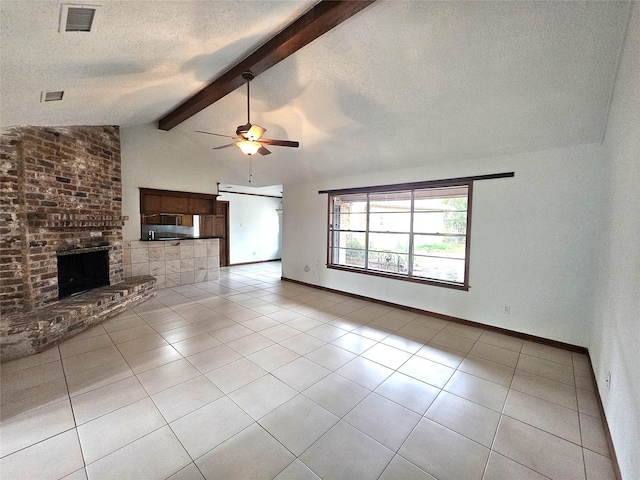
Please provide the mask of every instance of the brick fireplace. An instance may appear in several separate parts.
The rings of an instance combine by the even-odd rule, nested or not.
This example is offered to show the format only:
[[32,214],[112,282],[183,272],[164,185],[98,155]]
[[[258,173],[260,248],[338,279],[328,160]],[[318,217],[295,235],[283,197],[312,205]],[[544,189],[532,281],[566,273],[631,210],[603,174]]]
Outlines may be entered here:
[[[26,318],[42,323],[49,322],[32,314],[45,311],[48,306],[56,306],[57,323],[64,323],[59,305],[58,257],[85,251],[108,251],[108,284],[112,286],[124,282],[123,272],[120,139],[118,126],[81,126],[76,127],[14,127],[2,129],[0,145],[0,179],[2,183],[0,235],[0,314],[2,318],[1,339],[7,344],[7,338],[29,328],[35,351],[53,341],[42,332],[52,326],[39,327],[39,336],[36,343],[33,325],[29,326]],[[76,322],[65,329],[80,331],[88,325],[89,321]],[[71,311],[89,310],[76,301]]]

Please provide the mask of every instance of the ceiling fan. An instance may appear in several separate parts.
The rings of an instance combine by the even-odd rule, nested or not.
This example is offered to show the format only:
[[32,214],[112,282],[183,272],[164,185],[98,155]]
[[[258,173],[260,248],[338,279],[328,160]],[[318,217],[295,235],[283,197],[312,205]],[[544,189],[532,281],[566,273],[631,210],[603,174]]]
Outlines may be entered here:
[[246,72],[241,75],[246,80],[247,90],[247,124],[238,126],[236,130],[236,137],[203,131],[196,131],[200,133],[233,139],[235,142],[212,148],[215,149],[222,149],[234,146],[239,147],[242,152],[250,156],[258,153],[262,155],[267,155],[271,153],[264,145],[292,147],[296,148],[300,145],[298,141],[279,140],[263,138],[262,137],[266,129],[257,125],[252,125],[250,121],[250,81],[255,77],[251,72]]

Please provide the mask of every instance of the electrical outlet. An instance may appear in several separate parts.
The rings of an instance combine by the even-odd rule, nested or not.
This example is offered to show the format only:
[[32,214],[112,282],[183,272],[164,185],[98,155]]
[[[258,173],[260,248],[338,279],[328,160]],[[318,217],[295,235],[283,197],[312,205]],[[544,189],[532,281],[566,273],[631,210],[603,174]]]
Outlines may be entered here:
[[611,385],[611,372],[609,371],[608,370],[605,382],[607,389],[610,389]]
[[503,313],[505,314],[509,314],[511,313],[511,309],[510,305],[504,305],[503,309]]

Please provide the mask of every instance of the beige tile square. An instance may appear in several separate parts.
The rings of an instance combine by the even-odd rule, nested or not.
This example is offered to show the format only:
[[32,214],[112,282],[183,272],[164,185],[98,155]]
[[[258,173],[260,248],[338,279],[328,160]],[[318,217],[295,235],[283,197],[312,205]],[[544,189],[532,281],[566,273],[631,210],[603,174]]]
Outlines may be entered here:
[[298,395],[263,417],[259,422],[265,429],[295,455],[300,455],[334,425],[338,422],[339,418],[309,399],[302,395]]
[[520,353],[524,341],[518,338],[502,334],[495,332],[488,331],[484,331],[479,339],[480,342],[508,349]]
[[175,474],[168,478],[167,480],[205,480],[201,473],[195,464],[196,463],[191,463],[183,468]]
[[399,368],[403,364],[412,356],[411,354],[402,350],[383,344],[377,344],[360,355],[361,356],[394,370]]
[[417,351],[416,355],[452,368],[457,368],[464,359],[465,358],[465,354],[455,350],[442,346],[433,344],[429,344],[424,346]]
[[482,335],[484,331],[480,328],[475,327],[468,325],[461,324],[453,322],[449,322],[446,326],[443,327],[442,332],[459,336],[476,341]]
[[66,476],[83,467],[84,463],[76,431],[72,429],[30,446],[10,455],[0,459],[0,468],[3,478],[10,479],[43,479],[47,478],[56,479]]
[[189,285],[194,283],[195,281],[195,273],[192,271],[184,271],[180,273],[180,285]]
[[274,342],[257,333],[253,333],[235,340],[226,343],[228,346],[240,354],[246,356],[264,349],[275,344]]
[[114,362],[89,369],[66,377],[67,383],[69,390],[70,396],[73,397],[122,380],[133,375],[132,371],[124,360],[119,360]]
[[477,342],[472,348],[470,352],[474,356],[495,362],[512,368],[516,367],[519,357],[519,353],[512,350],[480,342]]
[[498,412],[502,411],[509,389],[504,386],[461,371],[456,371],[444,388],[446,391]]
[[127,362],[130,366],[133,372],[138,375],[141,373],[166,364],[183,358],[174,348],[169,345],[168,345],[134,355],[128,358]]
[[188,414],[222,397],[223,393],[210,381],[205,377],[200,375],[185,382],[179,383],[152,396],[153,401],[164,417],[167,422],[172,422],[183,416]]
[[533,356],[565,365],[569,366],[573,366],[573,359],[570,351],[539,343],[529,341],[525,341],[522,348],[521,353],[528,355]]
[[78,427],[78,434],[86,463],[90,464],[103,457],[163,426],[166,422],[150,398],[146,398],[121,408]]
[[193,244],[190,243],[192,242],[181,242],[179,246],[180,256],[180,260],[187,259],[193,259],[194,257],[194,248]]
[[62,358],[69,357],[93,351],[97,349],[112,346],[114,342],[107,334],[80,340],[76,340],[70,339],[59,344],[60,353]]
[[342,417],[367,396],[371,391],[339,375],[334,373],[319,381],[303,392],[304,395],[320,405],[338,417]]
[[425,414],[425,418],[428,418],[489,448],[491,447],[500,418],[500,413],[447,392],[442,392],[431,405]]
[[204,245],[194,245],[194,257],[198,258],[207,257],[207,249],[206,245],[202,244]]
[[566,408],[556,404],[515,390],[511,390],[508,395],[503,413],[511,417],[547,432],[553,434],[577,444],[580,444],[580,427],[578,419],[578,413],[574,410]]
[[109,333],[109,338],[110,336],[112,342],[117,345],[146,336],[154,336],[155,334],[154,330],[148,325],[144,324],[139,326],[134,327]]
[[566,365],[537,357],[524,354],[521,354],[517,365],[517,369],[541,376],[570,385],[575,385],[573,367],[573,365]]
[[210,335],[203,333],[202,334],[177,342],[171,344],[183,357],[191,356],[222,344],[219,341]]
[[75,420],[78,426],[147,397],[147,393],[134,375],[119,381],[90,391],[84,394],[76,396],[71,399]]
[[58,402],[29,411],[13,417],[4,417],[0,423],[0,456],[5,456],[65,431],[75,426],[69,398]]
[[220,346],[212,348],[186,358],[191,363],[202,373],[207,373],[211,371],[241,358],[241,355],[240,355],[225,345],[220,345]]
[[165,271],[167,275],[169,274],[173,274],[180,273],[180,260],[169,260],[165,261]]
[[432,328],[416,323],[410,323],[396,331],[396,334],[405,337],[416,339],[422,342],[426,342],[430,341],[433,337],[439,333],[439,329]]
[[356,357],[356,355],[333,345],[324,345],[316,349],[305,355],[305,357],[321,365],[330,370],[334,370],[340,367]]
[[300,334],[280,342],[281,345],[301,355],[306,355],[324,345],[326,345],[324,341],[303,333]]
[[267,372],[245,358],[241,358],[235,361],[211,371],[206,376],[219,388],[226,394],[228,394],[267,374]]
[[381,343],[398,349],[409,353],[414,354],[420,350],[424,345],[420,340],[409,337],[405,335],[395,334],[391,334],[380,342]]
[[224,327],[211,332],[213,336],[222,342],[226,343],[248,335],[252,335],[253,331],[239,324],[234,324],[227,327]]
[[196,459],[252,424],[253,420],[239,407],[227,397],[222,397],[186,415],[171,423],[171,427],[191,456]]
[[405,480],[436,480],[436,479],[399,455],[396,455],[392,460],[379,478],[379,480],[396,480],[400,479]]
[[397,451],[421,418],[421,416],[375,393],[368,396],[344,417],[345,421],[393,451]]
[[182,382],[201,375],[199,371],[190,363],[184,359],[180,359],[153,369],[145,371],[137,375],[138,379],[149,395],[151,395]]
[[118,344],[117,347],[125,359],[130,358],[135,355],[141,353],[167,345],[167,342],[159,335],[156,332],[155,334],[142,337],[126,342]]
[[174,273],[170,274],[168,273],[165,277],[165,284],[166,288],[169,288],[179,286],[181,278],[180,273]]
[[114,344],[106,347],[95,350],[71,357],[67,357],[62,360],[64,370],[66,375],[70,375],[91,368],[112,362],[123,358],[121,354]]
[[142,263],[138,264],[132,264],[132,266],[131,270],[132,276],[136,276],[149,275],[149,264],[147,263],[145,264]]
[[443,330],[433,337],[429,342],[430,345],[437,345],[445,347],[464,353],[468,353],[476,342],[476,340],[471,339],[457,335],[447,333]]
[[460,365],[459,370],[499,384],[508,387],[511,383],[514,373],[514,369],[506,366],[470,355],[469,354]]
[[179,260],[180,258],[180,251],[178,246],[169,245],[165,245],[165,261],[170,261]]
[[304,390],[331,373],[331,371],[303,357],[301,357],[273,371],[272,374],[277,378],[300,392]]
[[495,451],[550,478],[575,479],[584,479],[584,467],[582,450],[579,446],[504,415],[501,420],[493,447]]
[[455,370],[444,365],[416,356],[414,356],[405,363],[398,371],[419,380],[430,384],[438,388],[442,388],[448,381],[454,372]]
[[610,457],[610,454],[601,418],[595,418],[581,413],[579,414],[582,445],[583,447],[606,457]]
[[[484,468],[489,455],[489,449],[469,439],[430,420],[423,418],[409,436],[398,453],[406,459],[440,480],[481,479]],[[456,461],[451,461],[451,453],[455,452]]]
[[320,478],[314,473],[305,465],[300,460],[296,459],[279,474],[273,480],[320,480]]
[[230,399],[238,405],[254,419],[257,420],[297,395],[297,391],[271,375],[265,375],[242,387],[234,391],[228,395]]
[[155,244],[149,247],[149,251],[148,255],[149,259],[149,262],[165,262],[165,246],[161,243],[159,244]]
[[573,386],[520,370],[516,370],[511,387],[511,388],[543,399],[574,410],[577,410],[576,390]]
[[154,262],[150,262],[149,265],[149,274],[153,276],[164,275],[166,274],[166,263],[163,261],[156,261]]
[[373,390],[392,374],[393,370],[377,363],[362,357],[358,357],[336,370],[336,373],[349,379],[370,390]]
[[179,342],[183,340],[205,334],[205,332],[201,329],[195,325],[191,324],[160,332],[160,334],[167,342],[172,343]]
[[169,427],[165,426],[131,443],[94,463],[87,466],[87,472],[89,479],[121,480],[131,478],[166,478],[177,472],[192,461],[189,456]]
[[138,264],[148,263],[149,259],[148,248],[133,248],[131,251],[131,262],[133,265]]
[[300,459],[318,475],[322,478],[336,478],[370,480],[378,478],[393,456],[393,452],[346,423],[341,421],[334,426],[320,439],[301,455]]
[[300,357],[298,354],[280,345],[276,344],[265,348],[247,356],[247,358],[265,370],[270,372]]
[[610,458],[600,455],[587,449],[583,449],[586,474],[587,480],[616,480],[616,476],[614,471],[613,464]]
[[530,480],[546,480],[547,478],[532,470],[494,451],[492,451],[490,455],[483,480],[503,480],[507,479]]
[[180,261],[180,271],[181,273],[186,272],[190,272],[194,271],[194,259],[192,258],[182,258]]
[[424,414],[427,409],[440,392],[440,389],[395,371],[386,381],[376,388],[375,392],[407,408],[420,414]]
[[59,402],[68,398],[67,387],[65,379],[61,377],[47,382],[40,383],[31,387],[15,391],[10,395],[5,395],[4,402],[0,408],[0,419],[2,420],[17,416],[39,408],[44,407]]
[[124,278],[129,278],[133,276],[132,271],[132,265],[130,264],[128,265],[124,265],[123,268],[123,274]]
[[196,461],[197,465],[207,479],[215,480],[216,479],[223,480],[234,478],[257,479],[270,480],[296,458],[259,426],[254,424]]

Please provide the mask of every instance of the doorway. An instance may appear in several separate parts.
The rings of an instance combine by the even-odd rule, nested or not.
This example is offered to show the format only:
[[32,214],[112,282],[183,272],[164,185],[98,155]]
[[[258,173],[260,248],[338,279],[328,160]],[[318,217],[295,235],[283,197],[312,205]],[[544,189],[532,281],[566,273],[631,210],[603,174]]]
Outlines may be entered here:
[[216,200],[216,215],[200,215],[200,236],[219,236],[219,258],[221,267],[229,266],[229,201]]

